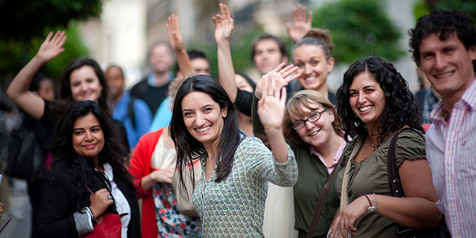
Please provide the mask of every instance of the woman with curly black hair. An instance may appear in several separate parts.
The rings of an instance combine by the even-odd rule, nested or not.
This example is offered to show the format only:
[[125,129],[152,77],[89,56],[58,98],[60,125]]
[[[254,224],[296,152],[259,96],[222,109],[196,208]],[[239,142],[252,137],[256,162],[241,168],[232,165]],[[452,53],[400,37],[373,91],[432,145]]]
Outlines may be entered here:
[[[343,153],[343,166],[348,166],[347,180],[343,169],[338,175],[337,183],[341,184],[345,180],[347,187],[336,186],[339,194],[345,189],[348,196],[340,199],[348,199],[350,205],[341,208],[335,217],[332,227],[331,236],[337,234],[339,228],[342,235],[347,232],[356,237],[395,237],[397,224],[414,228],[422,228],[436,226],[441,219],[441,215],[436,206],[437,196],[433,187],[429,165],[426,159],[425,142],[420,124],[420,118],[415,101],[406,81],[396,70],[393,65],[378,57],[367,57],[354,62],[345,73],[343,83],[337,92],[338,104],[338,113],[341,118],[346,141],[353,137],[352,141]],[[395,166],[400,178],[405,198],[393,197],[389,182],[387,170],[387,158],[390,142],[395,134],[408,126],[415,130],[404,130],[399,134],[395,149]]]
[[124,163],[128,153],[121,144],[108,114],[103,111],[98,104],[92,101],[80,101],[72,103],[65,113],[58,126],[53,149],[52,169],[40,207],[38,222],[35,232],[39,237],[76,237],[86,235],[95,229],[93,225],[105,213],[121,214],[121,229],[122,237],[140,237],[140,221],[138,203],[130,175],[127,170]]

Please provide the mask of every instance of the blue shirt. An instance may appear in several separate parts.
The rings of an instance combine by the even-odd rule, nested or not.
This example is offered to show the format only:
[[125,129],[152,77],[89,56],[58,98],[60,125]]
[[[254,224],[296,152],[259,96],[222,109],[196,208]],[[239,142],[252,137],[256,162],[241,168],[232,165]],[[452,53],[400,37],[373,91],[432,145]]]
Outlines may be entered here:
[[149,108],[146,103],[142,99],[136,98],[134,102],[135,128],[131,119],[128,114],[128,105],[131,97],[128,92],[124,92],[122,96],[119,100],[113,112],[113,118],[122,122],[126,130],[128,142],[131,149],[135,148],[138,141],[141,136],[148,132],[151,122],[152,116]]
[[149,131],[154,131],[164,127],[169,126],[170,122],[171,122],[172,114],[171,103],[172,105],[173,101],[171,97],[167,97],[167,98],[163,100],[156,113],[154,117],[153,118]]

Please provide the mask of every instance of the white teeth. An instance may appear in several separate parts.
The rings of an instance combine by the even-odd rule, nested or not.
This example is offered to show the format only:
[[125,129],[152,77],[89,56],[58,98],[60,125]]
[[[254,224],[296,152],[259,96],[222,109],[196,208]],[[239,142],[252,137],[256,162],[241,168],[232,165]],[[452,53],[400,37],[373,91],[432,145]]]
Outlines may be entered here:
[[305,81],[311,81],[315,79],[315,77],[308,77],[310,78],[306,78]]
[[452,72],[450,72],[445,74],[439,75],[434,76],[437,78],[441,78],[448,77],[452,75]]
[[308,135],[310,136],[314,136],[320,132],[320,130],[318,130],[314,132],[310,134]]
[[363,112],[368,110],[372,108],[372,106],[367,106],[365,107],[359,108],[360,111]]
[[204,127],[206,128],[196,129],[198,132],[203,132],[209,129],[211,127]]

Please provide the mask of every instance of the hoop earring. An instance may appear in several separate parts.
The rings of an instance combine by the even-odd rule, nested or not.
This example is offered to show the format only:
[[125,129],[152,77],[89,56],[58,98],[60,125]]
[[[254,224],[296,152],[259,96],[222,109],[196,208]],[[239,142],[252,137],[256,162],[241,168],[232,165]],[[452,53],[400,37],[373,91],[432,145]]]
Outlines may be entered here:
[[359,127],[360,126],[360,122],[359,121],[355,121],[354,124],[355,127]]

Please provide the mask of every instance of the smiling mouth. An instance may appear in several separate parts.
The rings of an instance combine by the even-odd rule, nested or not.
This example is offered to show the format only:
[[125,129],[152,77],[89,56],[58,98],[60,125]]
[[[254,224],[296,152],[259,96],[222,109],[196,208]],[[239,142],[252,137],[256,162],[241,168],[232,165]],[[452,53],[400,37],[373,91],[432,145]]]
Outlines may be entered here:
[[434,75],[435,78],[445,78],[450,76],[453,75],[454,72],[447,72],[449,73],[441,74]]
[[367,106],[359,108],[359,111],[364,112],[369,110],[373,107],[371,106]]
[[316,131],[308,135],[310,136],[314,136],[318,134],[321,130],[320,129]]
[[198,132],[202,132],[206,131],[210,128],[212,127],[210,126],[207,127],[194,129]]

